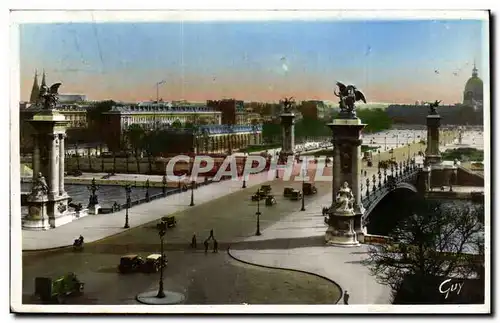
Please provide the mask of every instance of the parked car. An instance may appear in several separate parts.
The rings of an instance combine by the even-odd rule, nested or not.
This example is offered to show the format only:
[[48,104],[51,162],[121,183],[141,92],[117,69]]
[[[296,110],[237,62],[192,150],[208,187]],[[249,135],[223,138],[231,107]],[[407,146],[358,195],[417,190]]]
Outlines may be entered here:
[[50,279],[52,278],[40,277],[35,277],[35,295],[40,298],[43,303],[63,303],[65,298],[66,297],[71,296],[78,295],[82,293],[84,288],[84,283],[80,282],[74,273],[69,273],[55,280]]
[[287,198],[291,197],[292,193],[294,190],[294,189],[290,187],[286,187],[285,189],[284,187],[284,197]]
[[312,195],[317,193],[317,188],[311,183],[304,183],[303,186],[302,190],[305,195]]
[[[161,218],[161,222],[167,223],[166,224],[167,228],[171,228],[175,227],[177,223],[176,220],[175,216],[166,216]],[[160,225],[159,223],[158,225]]]
[[302,192],[298,190],[294,189],[291,194],[290,199],[293,200],[297,201],[298,200],[302,198]]
[[265,199],[267,195],[265,192],[260,189],[257,192],[252,195],[251,200],[254,201],[259,201]]
[[126,255],[121,257],[119,266],[118,267],[119,272],[123,274],[127,273],[131,273],[140,271],[144,263],[144,261],[139,255],[131,254],[130,255]]
[[161,268],[162,264],[162,260],[164,268],[167,264],[167,259],[162,257],[162,255],[158,254],[149,254],[151,255],[147,256],[141,268],[143,272],[148,273],[158,272]]
[[267,195],[266,200],[265,202],[266,206],[271,206],[277,203],[277,202],[274,196],[272,195]]
[[262,185],[260,189],[260,191],[267,195],[268,194],[270,193],[272,189],[271,186],[272,185]]

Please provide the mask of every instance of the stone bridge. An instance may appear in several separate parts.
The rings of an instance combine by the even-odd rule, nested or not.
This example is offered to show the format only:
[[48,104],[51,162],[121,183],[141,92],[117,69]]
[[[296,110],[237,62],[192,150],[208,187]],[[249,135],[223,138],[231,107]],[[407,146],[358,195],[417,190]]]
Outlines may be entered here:
[[[425,182],[428,175],[421,166],[417,165],[414,160],[402,162],[388,169],[380,169],[374,173],[368,174],[367,178],[364,179],[365,183],[360,184],[361,201],[365,211],[361,222],[366,223],[370,215],[379,203],[391,193],[397,190],[404,190],[423,195],[425,198],[438,199],[464,200],[462,199],[481,202],[484,198],[484,178],[478,174],[474,174],[470,171],[462,168],[458,168],[458,179],[455,180],[451,188],[445,177],[438,177],[439,173],[432,172],[432,184],[427,188]],[[441,190],[441,186],[446,186],[446,190]]]
[[381,201],[392,192],[396,190],[408,190],[415,193],[423,192],[419,188],[419,175],[421,172],[421,168],[416,164],[414,160],[409,161],[403,161],[389,168],[379,169],[376,173],[368,174],[364,184],[360,183],[361,201],[365,210],[362,221],[364,224],[371,213],[379,203]]

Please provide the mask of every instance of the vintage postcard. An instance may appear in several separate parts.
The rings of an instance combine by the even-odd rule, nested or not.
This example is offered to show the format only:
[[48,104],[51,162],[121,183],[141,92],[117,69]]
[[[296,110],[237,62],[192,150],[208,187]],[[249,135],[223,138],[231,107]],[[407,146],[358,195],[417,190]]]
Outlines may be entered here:
[[20,313],[490,313],[490,236],[490,12],[484,11],[12,11],[11,16],[11,293],[11,310]]

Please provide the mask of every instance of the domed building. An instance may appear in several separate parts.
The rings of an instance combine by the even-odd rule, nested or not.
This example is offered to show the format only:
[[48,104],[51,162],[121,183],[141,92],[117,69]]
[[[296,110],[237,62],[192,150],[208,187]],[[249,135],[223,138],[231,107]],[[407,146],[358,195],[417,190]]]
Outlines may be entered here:
[[465,86],[463,104],[469,106],[478,107],[482,107],[483,103],[483,82],[478,76],[478,71],[474,63],[473,73],[472,71],[472,77],[467,81]]

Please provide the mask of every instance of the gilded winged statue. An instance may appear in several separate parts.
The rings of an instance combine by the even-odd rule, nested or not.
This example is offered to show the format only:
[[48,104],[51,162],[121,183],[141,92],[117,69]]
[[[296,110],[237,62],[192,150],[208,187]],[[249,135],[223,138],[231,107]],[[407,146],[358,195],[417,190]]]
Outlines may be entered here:
[[294,106],[295,106],[295,102],[294,97],[288,97],[290,98],[285,98],[279,102],[283,105],[283,109],[284,113],[291,113]]
[[436,100],[435,102],[428,103],[429,105],[430,111],[428,112],[432,115],[434,115],[438,114],[437,112],[437,108],[441,102],[440,100]]
[[58,90],[61,85],[61,83],[56,83],[52,85],[51,84],[50,89],[48,86],[44,85],[40,88],[40,91],[39,96],[42,103],[43,109],[49,110],[53,110],[56,106],[58,101]]
[[358,101],[362,101],[366,104],[366,99],[363,93],[359,90],[353,85],[345,85],[341,82],[337,82],[336,84],[338,88],[338,92],[334,90],[335,96],[339,97],[340,101],[339,102],[341,113],[346,113],[353,117],[357,116],[356,115],[355,110],[355,103]]

